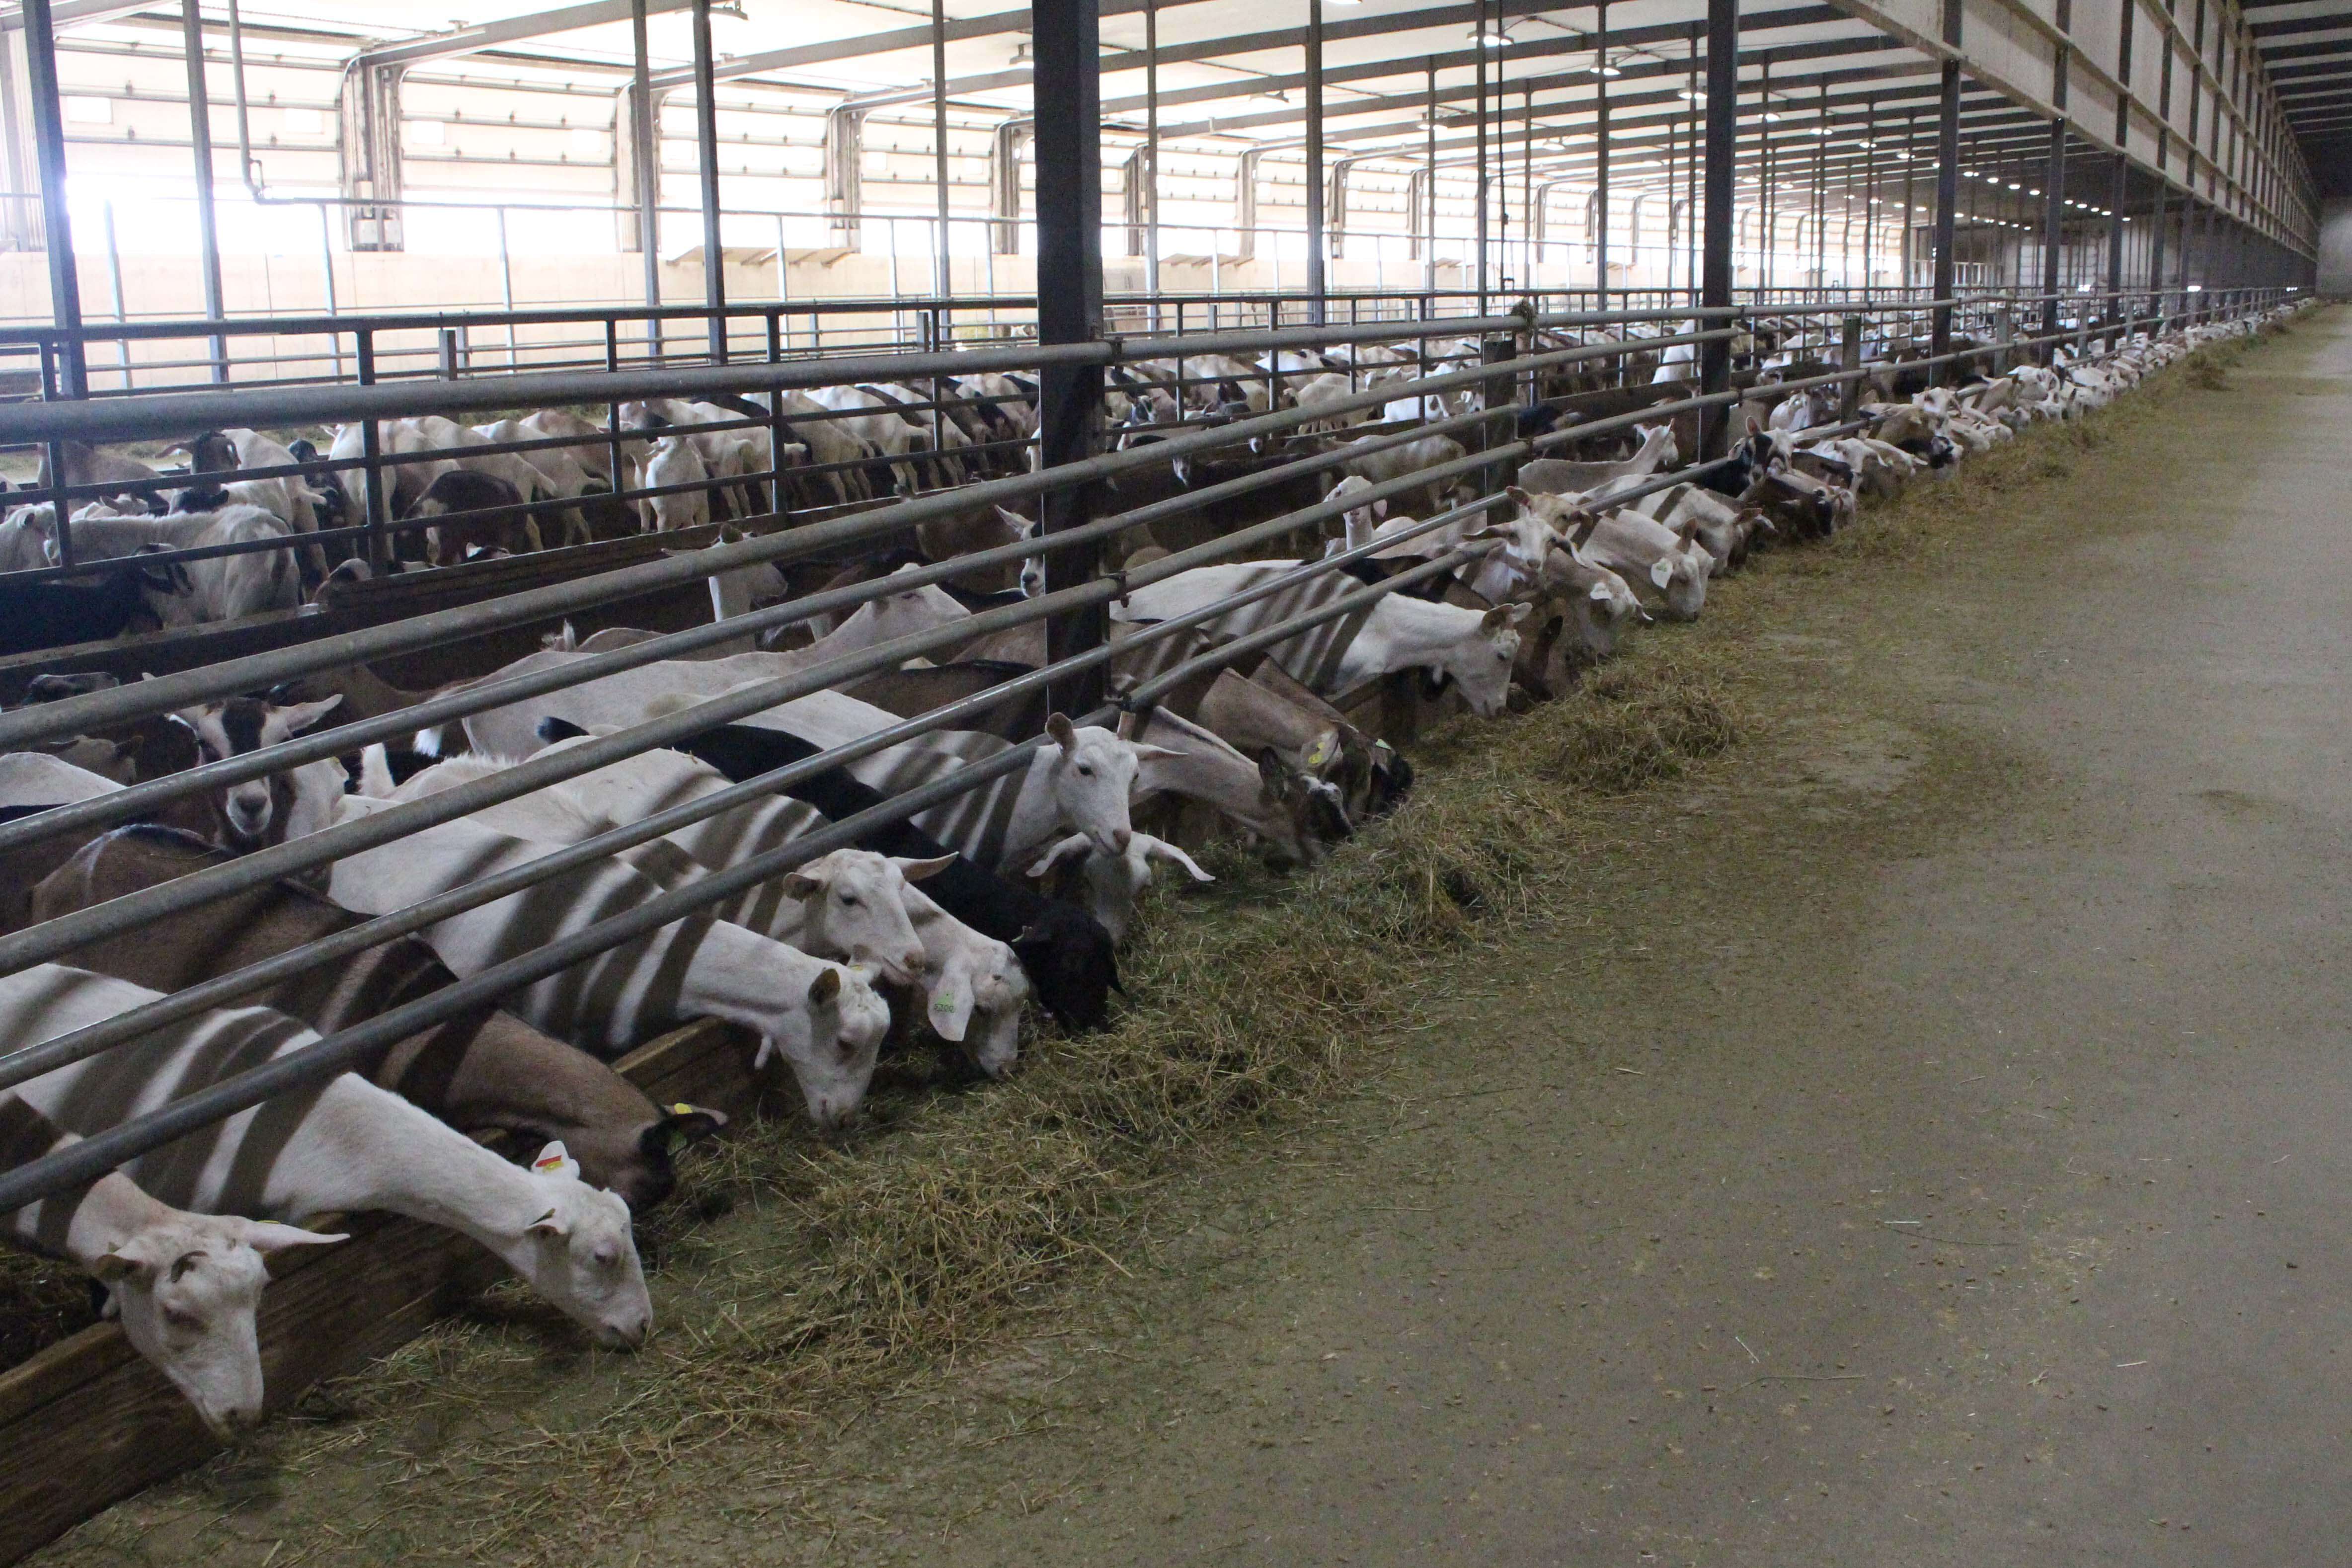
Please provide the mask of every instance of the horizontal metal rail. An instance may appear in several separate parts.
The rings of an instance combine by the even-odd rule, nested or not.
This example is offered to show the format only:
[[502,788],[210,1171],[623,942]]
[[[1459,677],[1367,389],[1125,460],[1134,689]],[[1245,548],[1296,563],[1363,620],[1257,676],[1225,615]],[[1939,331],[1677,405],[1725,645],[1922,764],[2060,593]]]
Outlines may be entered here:
[[[382,1016],[172,1105],[162,1111],[124,1123],[68,1150],[0,1174],[0,1211],[83,1184],[126,1160],[293,1087],[316,1082],[344,1069],[373,1050],[562,969],[586,957],[683,917],[861,836],[869,827],[905,818],[1023,764],[1042,742],[1032,741],[1011,745],[1005,752],[759,858],[735,866],[520,958],[500,965],[403,1009]],[[1122,579],[1099,579],[856,653],[718,696],[678,713],[522,763],[508,773],[524,776],[524,787],[507,790],[497,798],[509,798],[562,777],[571,777],[661,744],[676,726],[684,725],[688,734],[785,700],[776,694],[813,681],[809,690],[852,678],[864,669],[895,664],[919,651],[983,634],[1003,625],[1017,625],[1121,596],[1130,588],[1145,585],[1360,505],[1372,494],[1422,488],[1432,480],[1521,457],[1545,447],[1687,409],[1741,399],[1749,395],[1735,391],[1643,409],[1531,440],[1515,441],[1374,487],[1375,491],[1320,501],[1139,568]],[[608,853],[623,837],[641,833],[635,843],[748,800],[765,781],[803,777],[947,724],[952,719],[992,708],[1064,673],[1108,659],[1118,648],[1106,645],[991,689],[818,754],[706,800],[662,815],[660,828],[643,822],[572,849],[593,858]],[[1502,502],[1500,497],[1486,496],[1326,560],[1304,563],[1245,593],[1181,616],[1141,627],[1121,647],[1152,636],[1169,636],[1307,578],[1339,569],[1349,562],[1444,526]],[[1349,594],[1334,605],[1185,661],[1181,668],[1191,671],[1237,658],[1432,575],[1453,570],[1482,552],[1483,546],[1463,543],[1412,571]],[[121,907],[222,874],[254,867],[256,881],[267,879],[271,868],[256,865],[277,856],[340,834],[351,834],[354,842],[366,836],[352,832],[497,781],[488,778],[420,801],[373,810],[359,821],[116,900],[36,929],[45,933],[111,910],[119,920]],[[1317,454],[1235,483],[1267,484],[1302,468],[1328,467],[1342,454]],[[22,1050],[0,1058],[1,1088],[58,1064],[37,1066]],[[1783,392],[1852,380],[1869,372],[1855,369],[1780,384],[1773,390]],[[1524,359],[1458,373],[1463,379],[1486,381],[1528,367]],[[0,940],[0,970],[12,970],[39,958],[19,957],[16,946],[26,932]],[[672,637],[682,638],[702,636],[712,641],[740,634],[746,622],[733,621]],[[1519,405],[1511,405],[1457,416],[1465,425],[1517,415]],[[1170,684],[1164,675],[1130,692],[1127,705],[1140,706]],[[948,574],[973,570],[979,557],[961,557],[931,569]],[[1649,489],[1686,481],[1691,472],[1717,466],[1710,462],[1652,481]],[[1030,547],[1024,542],[990,553],[1008,559]],[[1090,531],[1127,525],[1122,519],[1107,519],[1087,526]],[[1083,721],[1098,721],[1115,711],[1108,707],[1085,716]],[[273,977],[266,974],[231,994],[246,994]],[[389,717],[413,724],[417,709]],[[1076,542],[1079,531],[1056,536],[1056,545]],[[415,913],[414,910],[382,918],[383,921],[399,921]],[[185,1005],[175,997],[152,1005],[159,1009]],[[1382,386],[1366,396],[1386,399],[1394,389]],[[2080,334],[2068,331],[2037,341],[2065,341]],[[1984,352],[1979,348],[1940,357],[1949,360]],[[1333,410],[1318,408],[1302,416],[1322,418]],[[71,1037],[34,1049],[70,1046]],[[1580,357],[1596,351],[1581,349],[1557,358]],[[1408,431],[1395,439],[1418,439],[1423,431]],[[578,678],[588,659],[565,671]],[[517,870],[529,872],[545,864],[544,858]],[[1234,426],[1213,433],[1231,440]],[[423,811],[408,824],[416,825],[431,813]],[[94,1044],[76,1060],[105,1047]],[[1615,345],[1604,345],[1598,353],[1619,352]],[[331,953],[303,966],[331,961]],[[341,858],[331,853],[311,863]],[[798,609],[804,600],[779,609]],[[120,1020],[92,1027],[102,1031]],[[85,933],[74,942],[97,939]],[[281,758],[289,748],[274,748]]]
[[[0,715],[0,751],[108,728],[209,700],[268,689],[300,675],[420,649],[679,585],[749,566],[800,559],[835,546],[870,540],[979,506],[1008,504],[1066,486],[1085,484],[1397,398],[1486,383],[1519,371],[1611,354],[1613,345],[1594,345],[1535,355],[1497,367],[1482,366],[1352,394],[1312,409],[1282,409],[1047,469],[930,493],[872,510],[490,600],[126,686]],[[1684,335],[1688,342],[1729,332]]]

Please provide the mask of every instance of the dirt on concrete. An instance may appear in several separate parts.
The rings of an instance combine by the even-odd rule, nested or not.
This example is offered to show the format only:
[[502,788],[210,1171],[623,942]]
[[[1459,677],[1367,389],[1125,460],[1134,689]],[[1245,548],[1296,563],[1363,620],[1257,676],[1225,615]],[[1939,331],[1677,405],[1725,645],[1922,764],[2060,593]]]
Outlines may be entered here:
[[[1740,743],[1611,805],[1538,910],[1415,976],[1422,1008],[1328,1114],[1232,1141],[1156,1196],[1114,1256],[1040,1292],[1035,1321],[862,1399],[813,1409],[796,1433],[679,1459],[674,1490],[580,1554],[597,1563],[2292,1563],[2332,1561],[2352,1527],[2344,1487],[2346,1259],[2336,1243],[2352,1065],[2343,1052],[2352,629],[2352,320],[2338,310],[2241,359],[2220,391],[2169,384],[2081,441],[2054,431],[1929,529],[1864,531],[1832,550],[1781,553],[1714,599],[1701,625],[1652,634],[1716,648]],[[480,1522],[403,1514],[396,1537],[368,1527],[421,1453],[378,1427],[261,1482],[228,1465],[114,1512],[48,1554],[53,1562],[303,1562],[435,1561]],[[518,1445],[544,1413],[520,1402]]]

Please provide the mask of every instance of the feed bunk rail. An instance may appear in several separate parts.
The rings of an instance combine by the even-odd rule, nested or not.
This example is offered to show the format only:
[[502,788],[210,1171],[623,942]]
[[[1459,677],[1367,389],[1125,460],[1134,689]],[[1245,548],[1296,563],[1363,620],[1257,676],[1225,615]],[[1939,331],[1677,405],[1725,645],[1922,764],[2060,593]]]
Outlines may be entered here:
[[[322,864],[401,837],[405,831],[458,816],[801,696],[979,635],[1100,604],[1196,565],[1228,556],[1333,516],[1367,499],[1362,494],[1298,509],[1132,571],[1122,578],[1097,578],[1025,603],[987,611],[953,626],[919,633],[773,679],[754,683],[672,715],[622,731],[483,780],[222,866],[0,940],[0,969],[8,972],[58,955],[85,942],[131,929],[157,912],[189,907],[278,876]],[[45,1157],[0,1176],[0,1207],[17,1205],[89,1179],[113,1163],[299,1083],[311,1082],[339,1071],[358,1054],[463,1010],[467,1006],[568,966],[580,959],[674,921],[845,842],[869,823],[901,819],[1018,766],[1039,742],[1033,741],[885,803],[845,824],[839,824],[754,862],[749,862],[578,932],[555,944],[480,973],[461,985],[330,1039],[162,1112],[135,1120],[60,1154]],[[449,716],[500,705],[522,694],[522,681],[494,682],[391,716],[287,743],[194,773],[180,774],[96,801],[44,813],[0,829],[0,847],[120,818],[147,804],[237,777],[249,777],[348,749],[367,738],[416,726],[429,709]],[[138,687],[92,694],[29,712],[0,717],[0,745],[79,731],[83,727],[150,714],[205,696],[225,695],[260,682],[255,671],[239,671],[236,665],[281,663],[295,674],[367,656],[342,647],[322,656],[318,649],[289,650]],[[740,786],[715,803],[704,800],[665,815],[658,828],[641,824],[577,845],[559,870],[747,801],[754,792],[805,777],[951,723],[1111,657],[1107,645],[1034,671],[1012,689],[992,689],[820,754]],[[1054,470],[971,488],[1022,495],[1167,460],[1175,456],[1318,417],[1327,410],[1283,410],[1215,429],[1192,433],[1137,452],[1108,455]],[[1528,440],[1512,441],[1375,488],[1374,494],[1398,493],[1436,479],[1463,475],[1646,419],[1737,400],[1742,394],[1727,393],[1680,401]],[[1165,637],[1297,581],[1339,568],[1354,559],[1495,505],[1498,499],[1488,495],[1330,560],[1310,563],[1246,595],[1139,631],[1138,638]],[[1606,343],[1529,356],[1356,395],[1352,405],[1366,407],[1394,395],[1486,382],[1522,371],[1626,352],[1622,343]],[[572,667],[541,689],[551,689],[735,637],[755,625],[756,617],[677,634]],[[0,1061],[7,1084],[104,1048],[128,1034],[103,1026],[38,1048],[42,1056],[16,1053]],[[721,549],[725,562],[668,562],[650,570],[676,571],[683,581],[753,561],[782,559],[808,547],[794,536],[778,535]],[[1104,537],[1150,512],[1181,510],[1206,503],[1207,491],[1097,521],[1056,538],[1060,543]],[[1473,551],[1459,546],[1423,567],[1348,595],[1349,609],[1459,563]],[[1336,466],[1337,454],[1321,454],[1232,483],[1241,490]],[[854,520],[864,538],[903,525],[925,502],[919,499]],[[1266,646],[1348,610],[1329,606],[1247,638],[1253,647]],[[1512,404],[1458,416],[1444,426],[1461,427],[1517,415],[1523,406]],[[758,614],[779,625],[816,613],[814,600],[803,600]],[[972,569],[984,556],[967,556],[923,569],[923,581],[934,581]],[[268,974],[228,977],[215,995],[239,994],[289,969],[272,968]],[[1850,370],[1782,384],[1781,392],[1853,380],[1866,371]],[[1232,646],[1188,661],[1188,669],[1230,661],[1251,648]],[[429,640],[440,632],[466,635],[465,612],[444,612],[448,623],[421,634]],[[415,931],[436,917],[406,910],[384,919]],[[333,946],[286,957],[324,963],[350,948]],[[466,889],[467,908],[514,889],[502,882],[494,892]],[[1030,547],[1011,544],[984,557],[1009,561]],[[1174,344],[1153,339],[1128,350],[1146,354]],[[847,605],[858,591],[819,596],[836,607]],[[510,875],[536,882],[541,861]],[[1217,352],[1190,339],[1180,347],[1190,353]],[[1154,681],[1134,703],[1167,688],[1164,679]],[[1719,329],[1681,339],[1693,342],[1727,332]],[[126,810],[121,796],[146,791]],[[383,938],[398,933],[391,925],[376,924]],[[1403,336],[1425,331],[1428,323],[1415,323]],[[1649,489],[1680,480],[1677,474],[1660,479]],[[1114,710],[1103,709],[1087,719],[1105,718]],[[879,596],[871,584],[861,599]]]

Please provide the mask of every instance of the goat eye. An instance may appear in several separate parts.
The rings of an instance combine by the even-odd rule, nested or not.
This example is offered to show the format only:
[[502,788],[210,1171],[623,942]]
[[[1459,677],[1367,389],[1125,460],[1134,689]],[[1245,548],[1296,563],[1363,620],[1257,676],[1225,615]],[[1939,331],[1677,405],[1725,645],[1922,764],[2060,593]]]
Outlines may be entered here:
[[1081,776],[1087,777],[1094,777],[1094,771],[1090,766],[1081,765],[1076,770]]
[[859,907],[859,901],[856,897],[847,894],[842,894],[839,899],[844,907],[854,908]]

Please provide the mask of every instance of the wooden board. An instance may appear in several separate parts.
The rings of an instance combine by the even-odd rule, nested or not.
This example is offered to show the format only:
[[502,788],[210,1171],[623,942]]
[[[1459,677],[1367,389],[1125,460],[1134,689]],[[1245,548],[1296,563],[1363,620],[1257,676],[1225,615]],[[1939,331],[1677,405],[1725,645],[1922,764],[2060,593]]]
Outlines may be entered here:
[[[47,1348],[0,1376],[0,1563],[13,1563],[105,1508],[204,1461],[220,1449],[177,1390],[132,1350],[118,1326],[108,1322]],[[296,1249],[273,1260],[273,1282],[265,1293],[257,1325],[270,1413],[283,1412],[322,1379],[346,1374],[402,1344],[504,1274],[504,1265],[477,1244],[450,1231],[396,1217],[365,1215],[335,1224],[352,1238],[336,1247]],[[734,1026],[702,1021],[664,1036],[623,1058],[617,1068],[659,1103],[685,1100],[739,1115],[755,1114],[762,1096],[750,1068],[757,1043]]]

